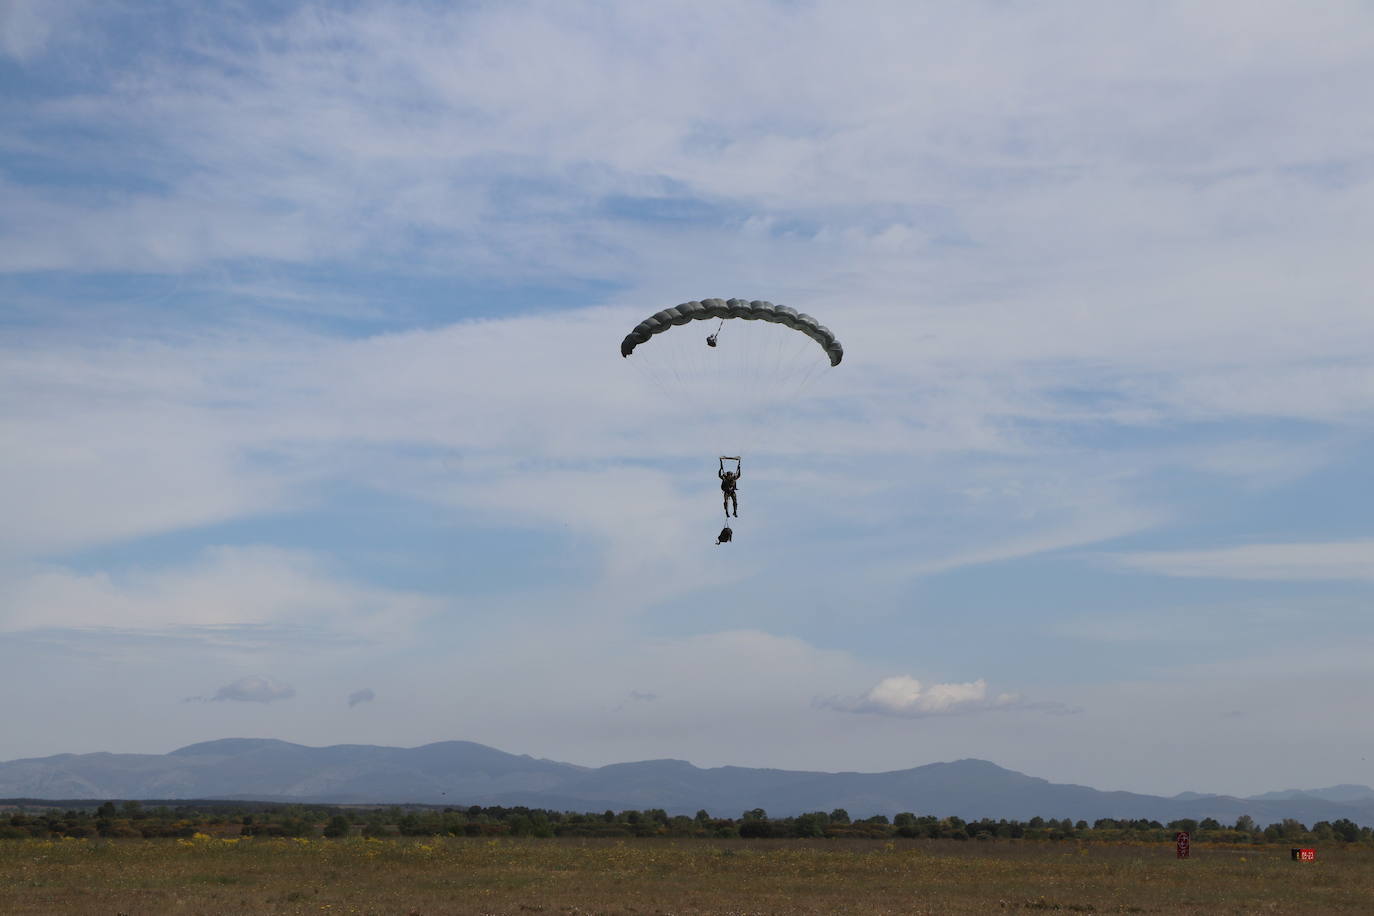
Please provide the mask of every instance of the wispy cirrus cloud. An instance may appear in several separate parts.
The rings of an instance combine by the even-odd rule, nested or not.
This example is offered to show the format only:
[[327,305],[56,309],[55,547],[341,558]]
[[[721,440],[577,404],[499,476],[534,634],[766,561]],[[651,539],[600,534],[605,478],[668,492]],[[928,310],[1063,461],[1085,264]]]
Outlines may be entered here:
[[1144,551],[1103,555],[1109,562],[1124,569],[1174,577],[1282,581],[1374,581],[1374,538],[1346,541],[1254,544],[1220,548],[1168,551]]
[[22,64],[40,55],[49,44],[55,31],[70,27],[71,21],[88,4],[77,0],[62,0],[58,2],[46,2],[42,0],[9,0],[0,6],[0,52],[15,62]]
[[10,588],[0,600],[0,632],[81,628],[97,632],[162,634],[167,637],[256,644],[278,635],[289,641],[314,628],[321,628],[316,639],[370,639],[393,635],[442,609],[444,602],[418,593],[382,589],[346,579],[316,553],[261,545],[211,547],[202,551],[190,562],[110,573],[103,571],[82,571],[55,564],[35,565],[10,573]]

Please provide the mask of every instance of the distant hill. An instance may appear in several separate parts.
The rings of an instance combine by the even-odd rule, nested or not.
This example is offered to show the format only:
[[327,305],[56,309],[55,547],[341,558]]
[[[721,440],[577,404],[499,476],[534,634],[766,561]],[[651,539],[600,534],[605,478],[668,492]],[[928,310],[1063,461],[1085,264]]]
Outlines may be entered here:
[[1290,789],[1265,793],[1247,797],[1256,800],[1299,800],[1316,799],[1333,802],[1374,802],[1374,788],[1362,785],[1343,784],[1325,788],[1305,790]]
[[726,766],[704,769],[682,760],[650,760],[592,768],[508,753],[472,742],[448,741],[412,748],[348,745],[314,748],[278,740],[233,738],[194,744],[163,755],[92,753],[0,762],[0,798],[75,799],[240,799],[328,803],[416,803],[450,805],[515,805],[584,811],[662,808],[673,814],[693,814],[700,809],[728,817],[761,806],[773,817],[843,808],[856,817],[903,812],[1027,820],[1035,816],[1092,820],[1105,817],[1159,820],[1213,817],[1227,825],[1246,813],[1262,825],[1293,817],[1307,824],[1346,817],[1362,825],[1374,825],[1374,790],[1362,785],[1273,792],[1247,798],[1186,792],[1170,798],[1049,782],[973,758],[881,773],[797,771]]

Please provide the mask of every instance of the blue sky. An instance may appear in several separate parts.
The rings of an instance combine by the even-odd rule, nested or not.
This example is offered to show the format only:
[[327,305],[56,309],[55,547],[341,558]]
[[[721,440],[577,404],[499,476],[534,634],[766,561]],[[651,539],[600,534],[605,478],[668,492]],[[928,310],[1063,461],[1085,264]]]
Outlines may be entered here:
[[[701,764],[878,771],[973,756],[1058,781],[1163,793],[1370,783],[1374,540],[1368,481],[1374,407],[1374,116],[1363,98],[1374,79],[1374,15],[1364,3],[655,3],[351,3],[158,5],[8,0],[0,15],[0,636],[7,710],[0,759],[102,750],[152,753],[226,735],[405,746],[456,738],[580,764],[675,756]],[[695,327],[674,351],[664,336],[622,361],[619,339],[652,311],[704,296],[771,299],[816,315],[845,343],[845,362],[785,402],[727,372],[665,392],[643,368],[655,358],[702,360]],[[729,444],[747,444],[737,541],[721,548],[714,460]],[[722,360],[742,352],[739,333],[722,338]]]

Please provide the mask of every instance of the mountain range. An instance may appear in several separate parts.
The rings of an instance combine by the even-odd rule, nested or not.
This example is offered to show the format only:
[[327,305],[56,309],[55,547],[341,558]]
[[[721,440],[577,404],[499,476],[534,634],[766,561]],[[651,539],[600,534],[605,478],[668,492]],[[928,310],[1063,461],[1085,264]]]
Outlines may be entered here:
[[273,739],[232,738],[195,744],[164,754],[62,754],[0,763],[0,798],[65,800],[208,799],[337,803],[407,803],[460,806],[521,805],[558,810],[588,811],[663,808],[671,814],[693,814],[702,808],[717,816],[737,816],[745,810],[763,808],[773,817],[844,808],[854,817],[903,812],[978,819],[985,817],[1027,820],[1034,816],[1095,820],[1103,817],[1159,820],[1213,817],[1227,826],[1247,814],[1262,826],[1293,817],[1307,824],[1345,818],[1374,827],[1374,789],[1361,785],[1270,792],[1245,798],[1192,792],[1166,797],[1054,783],[973,758],[880,773],[798,771],[727,766],[703,769],[681,760],[663,759],[589,767],[513,754],[471,742],[450,740],[414,748],[355,745],[310,747]]

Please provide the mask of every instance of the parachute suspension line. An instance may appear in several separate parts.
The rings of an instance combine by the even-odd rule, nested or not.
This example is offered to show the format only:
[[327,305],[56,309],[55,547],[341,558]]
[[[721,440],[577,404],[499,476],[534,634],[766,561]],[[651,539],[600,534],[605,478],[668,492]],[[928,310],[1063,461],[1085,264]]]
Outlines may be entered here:
[[768,383],[766,372],[769,349],[768,345],[770,342],[767,335],[769,325],[760,322],[758,326],[758,332],[755,349],[754,380],[756,394],[766,403]]
[[[787,385],[788,389],[784,396],[786,400],[796,400],[799,396],[802,388],[810,372],[814,370],[816,364],[812,362],[803,362],[805,351],[815,343],[808,338],[803,337],[792,352],[788,362]],[[803,372],[803,365],[807,365],[807,371]]]
[[688,379],[688,384],[678,394],[679,398],[704,389],[709,391],[713,378],[718,375],[718,368],[720,361],[720,351],[702,347],[697,335],[667,334],[675,338],[675,350],[677,361],[682,368],[684,377]]
[[[694,353],[684,349],[682,339],[677,335],[662,335],[663,343],[668,344],[663,353],[663,357],[673,372],[677,391],[691,385],[695,372]],[[660,341],[656,340],[649,343],[652,345]]]
[[[750,371],[752,350],[753,332],[753,324],[742,324],[739,335],[743,338],[742,343],[742,352],[738,366],[738,378],[741,385],[747,385],[752,381]],[[740,319],[746,322],[747,319]]]
[[816,370],[820,363],[813,363],[806,373],[798,387],[796,394],[800,396],[806,389],[816,375]]
[[672,400],[672,394],[664,379],[661,367],[653,360],[645,361],[642,359],[629,361],[634,365],[634,370],[641,380],[655,389],[667,400]]
[[[775,346],[774,347],[774,358],[773,369],[769,376],[780,382],[782,378],[782,372],[783,336],[781,329],[777,329],[773,334]],[[776,398],[782,393],[777,390],[770,392],[772,397]],[[774,387],[776,390],[779,386],[775,383]]]
[[667,364],[673,373],[674,378],[680,389],[683,385],[682,372],[687,370],[688,366],[681,357],[682,340],[674,339],[670,350],[664,355],[668,358]]
[[665,381],[657,370],[646,369],[640,366],[639,372],[667,399],[671,399],[672,395]]
[[[772,416],[773,405],[776,395],[777,375],[771,368],[771,351],[782,326],[761,319],[758,324],[759,336],[755,369],[755,377],[758,394],[757,399],[766,416]],[[755,441],[760,450],[773,451],[777,446],[778,430],[775,422],[759,422]]]
[[[719,373],[716,366],[721,361],[717,351],[709,351],[695,345],[689,355],[692,365],[697,387],[705,381],[711,379]],[[686,337],[682,337],[684,345],[688,342]]]
[[774,380],[774,397],[780,400],[786,397],[787,375],[791,370],[791,339],[778,328],[779,333],[774,335]]
[[[698,384],[703,380],[712,378],[717,375],[719,371],[717,367],[721,359],[717,353],[703,350],[699,345],[692,350],[691,358]],[[720,330],[719,326],[716,332],[711,335],[711,339],[715,339]],[[684,345],[687,341],[686,337],[682,337]],[[724,318],[719,322],[723,325]]]
[[[676,413],[696,417],[705,406],[708,414],[721,410],[722,430],[748,451],[782,435],[781,430],[813,411],[809,401],[794,404],[824,373],[817,343],[832,367],[844,357],[832,333],[811,316],[769,302],[717,299],[687,302],[661,311],[642,321],[621,342],[621,356],[633,356],[647,387],[668,398]],[[708,336],[674,329],[706,317],[697,329],[707,326]],[[733,320],[731,336],[720,346],[725,321]],[[781,408],[781,424],[764,420]],[[702,347],[702,336],[717,345]],[[792,429],[787,435],[795,439],[800,430]],[[709,319],[717,320],[717,327],[709,328]],[[636,347],[646,347],[641,358]]]
[[655,388],[667,399],[671,399],[672,395],[664,377],[661,365],[653,360],[646,361],[642,360],[631,360],[637,374]]
[[758,431],[752,422],[752,414],[758,400],[752,369],[755,346],[754,337],[757,323],[745,316],[733,319],[728,374],[722,381],[728,388],[723,394],[721,407],[729,414],[729,426],[731,433],[730,448],[742,451],[754,451],[757,444],[754,438]]
[[756,382],[762,394],[766,397],[768,393],[769,380],[768,376],[769,338],[769,332],[773,326],[766,323],[760,323],[758,346],[756,350],[756,359],[755,372]]
[[749,327],[749,385],[757,395],[761,374],[758,364],[762,363],[760,350],[764,347],[758,346],[757,333],[762,325],[754,324]]

